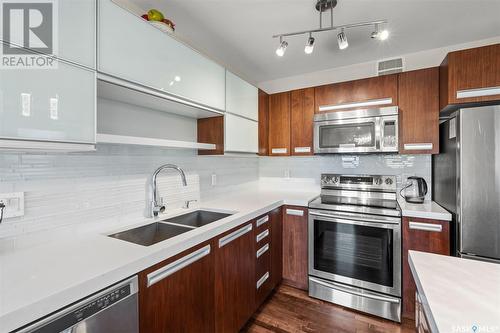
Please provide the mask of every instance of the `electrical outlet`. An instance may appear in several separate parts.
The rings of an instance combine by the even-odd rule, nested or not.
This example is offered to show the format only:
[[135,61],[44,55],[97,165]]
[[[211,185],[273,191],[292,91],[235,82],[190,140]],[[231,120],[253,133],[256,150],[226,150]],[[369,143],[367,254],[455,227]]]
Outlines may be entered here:
[[211,175],[211,184],[212,186],[216,186],[217,182],[217,176],[215,173]]
[[24,192],[16,192],[14,193],[0,193],[0,202],[3,202],[5,205],[4,211],[3,218],[9,218],[21,216],[24,216]]

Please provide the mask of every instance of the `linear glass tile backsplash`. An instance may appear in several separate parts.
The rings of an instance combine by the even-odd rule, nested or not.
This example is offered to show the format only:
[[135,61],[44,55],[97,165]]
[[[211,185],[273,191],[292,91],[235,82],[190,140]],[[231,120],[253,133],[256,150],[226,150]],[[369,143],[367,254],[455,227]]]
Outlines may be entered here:
[[[179,176],[174,172],[167,172],[159,178],[159,189],[169,209],[178,209],[186,199],[200,199],[205,200],[243,184],[257,180],[261,177],[276,177],[313,178],[319,182],[319,174],[327,172],[350,174],[389,174],[398,176],[398,187],[410,175],[423,176],[431,185],[431,155],[361,155],[357,166],[339,155],[300,157],[215,156],[199,156],[193,151],[118,145],[97,145],[97,152],[77,153],[26,153],[0,152],[0,193],[25,191],[25,216],[4,220],[0,227],[0,238],[22,235],[74,224],[84,226],[91,223],[118,225],[130,224],[143,218],[150,193],[148,180],[152,172],[159,166],[165,163],[177,164],[187,172],[189,187],[181,187]],[[211,175],[217,174],[216,186],[211,185]]]

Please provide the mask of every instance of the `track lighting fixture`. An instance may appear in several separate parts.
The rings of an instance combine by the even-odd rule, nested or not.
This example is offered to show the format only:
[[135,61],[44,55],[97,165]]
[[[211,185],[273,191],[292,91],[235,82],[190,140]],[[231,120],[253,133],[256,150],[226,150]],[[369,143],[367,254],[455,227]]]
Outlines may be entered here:
[[348,46],[347,38],[345,34],[344,29],[342,29],[340,33],[337,36],[338,45],[340,50],[343,50],[347,48]]
[[280,37],[280,46],[277,48],[276,53],[279,57],[281,57],[283,56],[288,45],[288,43],[282,39],[284,38],[282,37]]
[[389,31],[386,29],[380,30],[379,28],[379,24],[375,24],[375,26],[374,30],[371,35],[371,38],[378,39],[382,41],[386,40],[389,36]]
[[[279,34],[273,36],[273,38],[280,38],[280,45],[276,51],[276,54],[281,57],[284,55],[288,43],[282,39],[286,37],[309,34],[304,50],[305,54],[310,54],[314,51],[315,39],[312,35],[312,33],[317,33],[329,31],[338,31],[337,38],[338,45],[341,50],[345,49],[349,46],[345,30],[362,27],[370,26],[374,26],[375,30],[371,33],[370,37],[375,38],[382,41],[387,39],[389,37],[389,33],[386,29],[380,30],[378,25],[383,25],[387,23],[387,20],[380,20],[347,24],[336,26],[333,23],[333,10],[336,6],[339,0],[317,0],[315,7],[319,14],[319,28],[315,29]],[[330,12],[330,25],[325,27],[323,25],[323,12]]]
[[312,34],[309,34],[309,37],[307,41],[306,45],[304,49],[304,51],[306,54],[310,54],[312,53],[314,49],[314,45],[315,41],[314,37],[312,37]]

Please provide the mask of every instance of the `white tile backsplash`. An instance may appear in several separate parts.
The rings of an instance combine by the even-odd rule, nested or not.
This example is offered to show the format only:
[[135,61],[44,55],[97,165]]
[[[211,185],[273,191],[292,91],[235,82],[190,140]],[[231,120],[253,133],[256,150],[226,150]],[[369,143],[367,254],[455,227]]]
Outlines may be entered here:
[[[431,185],[431,155],[360,155],[357,167],[343,166],[341,155],[302,157],[213,156],[199,156],[193,151],[117,145],[98,145],[96,152],[78,153],[26,153],[0,152],[0,192],[25,192],[25,216],[6,219],[0,225],[0,238],[12,237],[74,225],[80,228],[96,223],[114,225],[130,224],[144,217],[150,193],[149,176],[159,166],[166,163],[177,164],[186,171],[189,185],[186,189],[181,186],[180,178],[175,171],[165,172],[159,179],[159,189],[169,210],[180,208],[186,199],[204,200],[236,188],[242,184],[255,181],[262,177],[282,177],[286,174],[293,178],[309,178],[319,182],[320,173],[330,172],[335,173],[397,175],[399,187],[408,175],[423,176]],[[211,180],[212,173],[217,175],[217,184],[212,187]]]

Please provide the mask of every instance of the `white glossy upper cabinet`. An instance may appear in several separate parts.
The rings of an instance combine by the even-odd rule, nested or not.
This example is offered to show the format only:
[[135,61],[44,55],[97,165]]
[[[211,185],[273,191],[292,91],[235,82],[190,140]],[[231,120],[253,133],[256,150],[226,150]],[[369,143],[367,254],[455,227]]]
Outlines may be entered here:
[[110,0],[100,0],[98,18],[98,71],[110,75],[157,90],[161,90],[190,101],[219,110],[225,110],[225,69],[219,65],[161,31],[150,24],[146,21],[122,8]]
[[224,129],[225,127],[225,136],[224,140],[225,144],[225,152],[252,153],[258,153],[258,122],[227,113],[224,115],[225,119]]
[[258,121],[258,89],[232,73],[226,70],[226,111],[238,115]]
[[[17,69],[0,70],[0,148],[39,148],[73,150],[87,150],[92,149],[95,142],[95,127],[96,79],[95,71],[81,67],[70,65],[58,60],[58,67],[51,69]],[[47,144],[48,142],[65,143],[73,143],[68,145]]]

